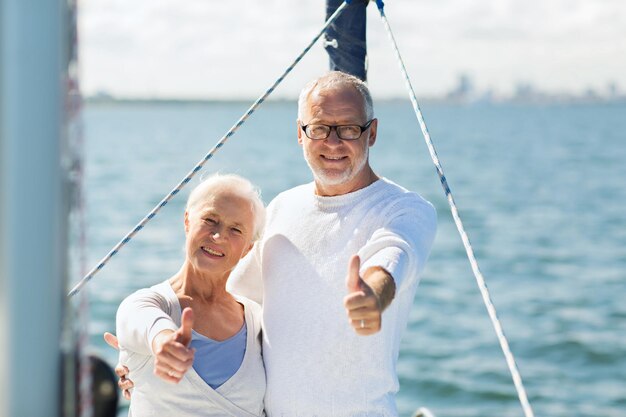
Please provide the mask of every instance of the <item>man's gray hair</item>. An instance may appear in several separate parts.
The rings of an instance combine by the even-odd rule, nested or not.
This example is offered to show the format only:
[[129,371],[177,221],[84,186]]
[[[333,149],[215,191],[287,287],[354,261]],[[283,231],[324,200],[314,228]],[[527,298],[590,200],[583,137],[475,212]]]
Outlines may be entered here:
[[225,188],[249,200],[253,208],[254,216],[254,222],[253,241],[259,240],[262,236],[265,223],[265,207],[261,198],[260,190],[247,179],[235,174],[223,174],[215,173],[205,179],[192,190],[188,198],[185,210],[188,211],[196,205],[201,202],[218,189]]
[[302,90],[299,96],[298,103],[298,118],[302,121],[302,113],[307,104],[307,100],[313,91],[320,90],[331,89],[346,85],[353,86],[362,97],[364,105],[364,112],[368,121],[374,118],[373,101],[368,87],[363,81],[356,77],[346,73],[338,71],[330,71],[320,77],[309,82]]

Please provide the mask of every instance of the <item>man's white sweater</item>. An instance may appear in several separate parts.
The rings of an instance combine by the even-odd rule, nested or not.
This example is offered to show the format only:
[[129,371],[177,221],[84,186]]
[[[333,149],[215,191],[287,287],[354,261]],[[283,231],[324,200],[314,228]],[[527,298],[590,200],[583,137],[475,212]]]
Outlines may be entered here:
[[[229,290],[263,303],[263,355],[267,374],[266,411],[269,417],[328,416],[397,416],[394,396],[398,389],[396,366],[401,335],[405,328],[417,285],[433,242],[436,228],[436,214],[432,205],[419,196],[385,179],[381,179],[365,188],[345,195],[326,197],[315,196],[313,183],[300,186],[280,194],[269,204],[265,236],[234,271],[229,282]],[[358,336],[349,325],[342,299],[348,294],[345,281],[349,258],[355,254],[361,255],[362,272],[371,266],[381,266],[391,273],[396,283],[396,297],[383,314],[382,331],[372,336]]]

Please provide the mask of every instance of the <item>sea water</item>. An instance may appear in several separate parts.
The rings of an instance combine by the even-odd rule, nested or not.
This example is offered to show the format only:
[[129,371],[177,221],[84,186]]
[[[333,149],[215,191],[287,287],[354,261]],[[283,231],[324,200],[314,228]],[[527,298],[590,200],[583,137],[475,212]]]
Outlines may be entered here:
[[[486,104],[458,105],[426,103],[423,107],[424,116],[461,215],[537,416],[626,416],[626,112],[626,105],[536,105]],[[523,416],[514,386],[450,213],[447,202],[410,104],[404,101],[377,102],[376,115],[380,121],[377,141],[370,154],[375,172],[423,195],[438,208],[438,234],[418,291],[403,340],[398,365],[400,389],[397,399],[400,415],[410,417],[419,406],[428,407],[439,417]],[[249,102],[214,102],[210,103],[89,103],[84,110],[85,138],[85,185],[89,267],[94,265],[190,171],[248,108]],[[120,301],[134,290],[160,282],[178,270],[184,255],[183,211],[188,189],[169,203],[90,283],[90,343],[113,365],[117,354],[103,343],[102,332],[115,330],[115,311]],[[312,179],[296,139],[296,102],[265,103],[206,165],[198,176],[217,171],[239,173],[260,185],[266,203],[283,190]]]

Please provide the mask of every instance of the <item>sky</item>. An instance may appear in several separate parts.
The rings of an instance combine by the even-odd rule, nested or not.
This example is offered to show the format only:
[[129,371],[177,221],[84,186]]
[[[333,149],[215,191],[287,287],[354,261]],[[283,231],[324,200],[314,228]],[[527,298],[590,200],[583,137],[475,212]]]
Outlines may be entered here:
[[[246,99],[259,97],[278,77],[322,27],[325,14],[324,0],[81,0],[79,15],[79,55],[82,91],[89,96],[103,91],[118,97],[208,99]],[[622,93],[626,90],[626,0],[386,0],[385,11],[418,98],[443,95],[455,86],[461,73],[468,75],[479,90],[491,89],[498,94],[507,94],[523,83],[551,93],[567,92],[579,94],[591,88],[603,94],[610,82],[616,83]],[[406,90],[388,37],[375,4],[369,4],[367,26],[370,89],[376,98],[406,97]],[[327,58],[321,44],[317,44],[275,92],[274,98],[294,98],[304,84],[327,69]]]

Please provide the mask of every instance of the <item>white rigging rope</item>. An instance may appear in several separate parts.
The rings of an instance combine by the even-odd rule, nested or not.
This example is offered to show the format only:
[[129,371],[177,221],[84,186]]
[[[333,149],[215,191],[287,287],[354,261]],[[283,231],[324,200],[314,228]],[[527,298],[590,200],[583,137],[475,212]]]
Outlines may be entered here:
[[319,38],[323,35],[326,30],[352,0],[345,0],[327,20],[319,32],[304,49],[301,53],[281,75],[252,105],[248,110],[235,124],[197,164],[177,186],[167,195],[129,232],[111,249],[107,255],[74,286],[68,294],[69,298],[78,293],[84,285],[92,279],[95,274],[105,266],[112,257],[118,253],[120,249],[126,245],[160,210],[163,207],[194,177],[196,173],[202,169],[205,164],[245,122],[266,99],[284,79],[309,51]]
[[402,58],[384,11],[384,6],[382,0],[376,0],[383,24],[389,36],[413,106],[419,124],[448,201],[454,221],[460,235],[485,305],[498,339],[515,386],[525,417],[535,417],[528,399],[519,371],[493,304],[484,278],[480,270],[470,242],[460,217],[453,197],[426,125]]

